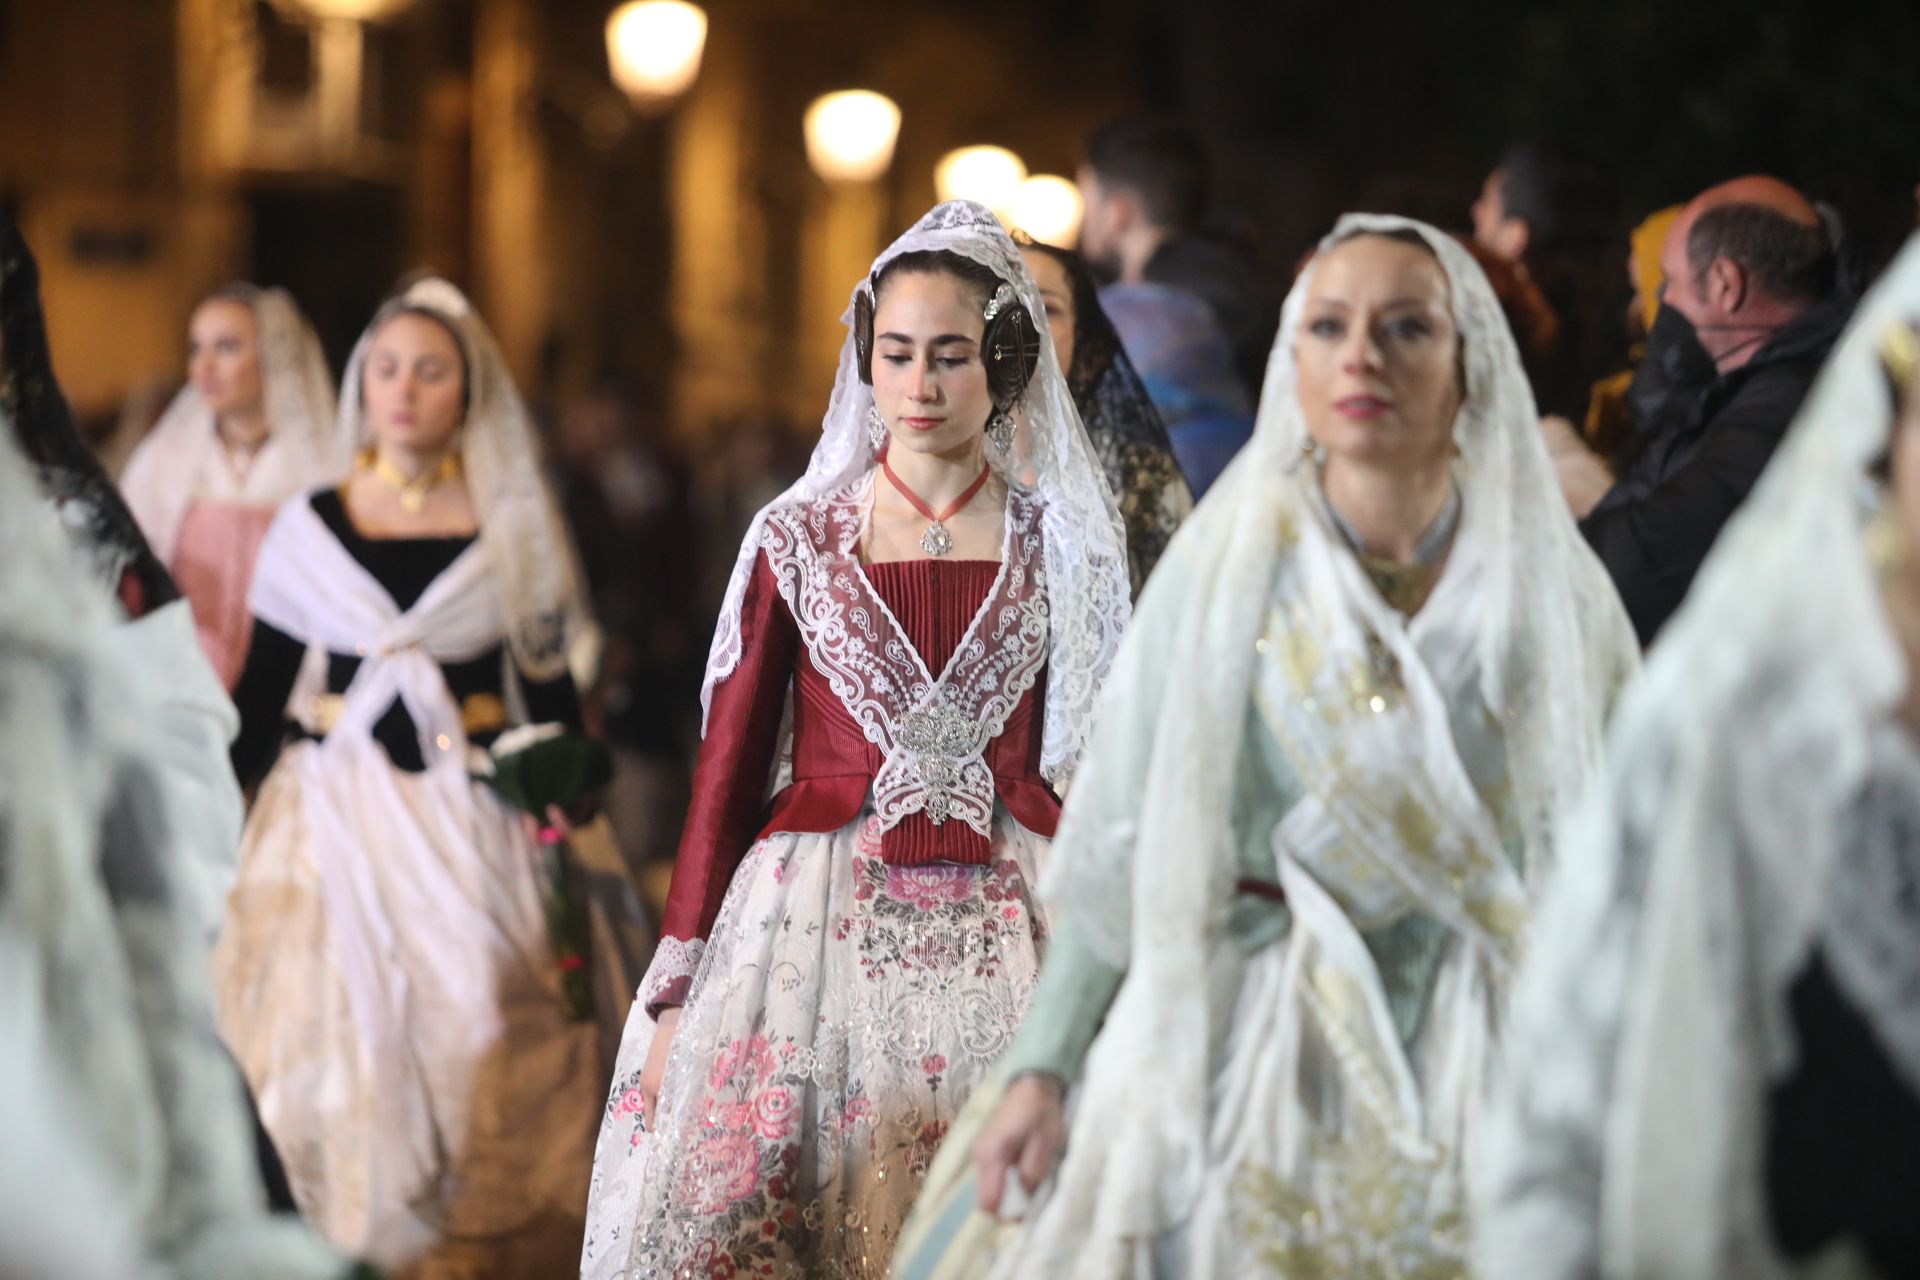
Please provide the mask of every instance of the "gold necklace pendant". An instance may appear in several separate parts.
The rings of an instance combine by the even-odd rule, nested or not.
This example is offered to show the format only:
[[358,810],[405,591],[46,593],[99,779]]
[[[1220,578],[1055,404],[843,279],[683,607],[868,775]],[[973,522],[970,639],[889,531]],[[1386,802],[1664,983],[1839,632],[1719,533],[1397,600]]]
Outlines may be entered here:
[[1360,554],[1359,559],[1363,570],[1390,607],[1408,617],[1418,613],[1438,579],[1438,565],[1404,564],[1382,558]]
[[458,452],[448,452],[437,466],[418,476],[410,478],[375,450],[370,456],[370,466],[375,476],[396,490],[397,502],[408,515],[419,515],[424,509],[430,492],[443,480],[457,476],[461,470]]

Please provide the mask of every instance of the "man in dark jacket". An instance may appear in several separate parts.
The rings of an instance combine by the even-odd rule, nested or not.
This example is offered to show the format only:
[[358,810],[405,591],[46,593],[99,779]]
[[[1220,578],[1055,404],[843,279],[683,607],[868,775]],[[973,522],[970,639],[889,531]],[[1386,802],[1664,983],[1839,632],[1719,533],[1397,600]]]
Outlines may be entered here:
[[1152,117],[1125,117],[1108,122],[1092,133],[1077,180],[1086,204],[1079,249],[1105,283],[1156,283],[1183,289],[1201,298],[1212,310],[1233,349],[1235,367],[1250,400],[1257,400],[1277,323],[1279,304],[1266,268],[1251,245],[1207,229],[1211,198],[1211,175],[1207,155],[1196,133],[1180,122]]
[[1581,524],[1582,531],[1609,570],[1643,644],[1650,642],[1678,606],[1726,521],[1746,498],[1793,418],[1851,310],[1853,298],[1840,285],[1834,248],[1815,208],[1799,192],[1773,178],[1747,177],[1710,189],[1691,201],[1668,235],[1661,265],[1666,278],[1660,310],[1630,396],[1638,438],[1628,448],[1618,481]]

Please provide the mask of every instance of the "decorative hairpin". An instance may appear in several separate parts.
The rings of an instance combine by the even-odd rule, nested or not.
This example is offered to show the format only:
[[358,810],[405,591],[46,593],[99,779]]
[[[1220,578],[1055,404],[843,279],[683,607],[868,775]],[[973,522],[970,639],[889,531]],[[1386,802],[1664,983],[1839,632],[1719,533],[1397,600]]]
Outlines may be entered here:
[[1001,312],[1016,301],[1016,295],[1011,285],[1001,283],[986,306],[984,312],[984,319],[989,322],[993,321]]

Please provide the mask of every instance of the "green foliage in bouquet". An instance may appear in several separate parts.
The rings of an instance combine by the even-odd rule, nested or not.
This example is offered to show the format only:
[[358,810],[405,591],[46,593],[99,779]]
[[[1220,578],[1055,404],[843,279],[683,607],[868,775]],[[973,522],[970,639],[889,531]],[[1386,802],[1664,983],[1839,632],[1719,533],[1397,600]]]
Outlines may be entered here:
[[578,814],[587,795],[611,782],[613,761],[605,746],[552,724],[518,728],[500,736],[489,752],[491,770],[475,774],[514,808],[533,817],[540,827],[544,906],[552,955],[560,974],[563,1001],[570,1020],[587,1021],[595,1015],[588,956],[590,943],[587,906],[570,860],[565,833],[549,824],[548,809],[555,806],[568,815]]

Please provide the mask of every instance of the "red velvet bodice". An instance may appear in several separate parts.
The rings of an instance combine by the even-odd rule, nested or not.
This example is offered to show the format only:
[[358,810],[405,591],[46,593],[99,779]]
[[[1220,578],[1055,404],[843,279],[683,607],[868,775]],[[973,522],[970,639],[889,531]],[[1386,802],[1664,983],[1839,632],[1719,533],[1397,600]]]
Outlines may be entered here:
[[[859,816],[883,761],[810,656],[763,553],[756,563],[742,606],[742,656],[738,669],[715,687],[662,931],[677,938],[703,938],[717,914],[735,868],[756,839],[779,832],[832,832]],[[913,561],[867,566],[866,577],[932,673],[943,670],[997,580],[999,565],[989,561]],[[1040,774],[1044,671],[984,752],[998,799],[1023,826],[1050,838],[1057,826],[1060,804]],[[882,857],[896,865],[944,861],[985,864],[991,857],[990,840],[954,818],[938,825],[916,812],[883,833]],[[766,796],[788,687],[793,693],[793,781],[768,802]]]

